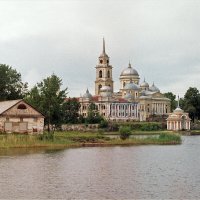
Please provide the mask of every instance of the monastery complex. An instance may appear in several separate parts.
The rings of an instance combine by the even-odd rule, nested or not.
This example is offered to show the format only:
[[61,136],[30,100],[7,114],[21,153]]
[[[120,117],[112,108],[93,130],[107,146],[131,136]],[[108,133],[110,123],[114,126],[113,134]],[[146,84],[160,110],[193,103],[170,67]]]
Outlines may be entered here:
[[151,86],[144,80],[140,82],[140,77],[136,69],[132,67],[130,63],[127,68],[123,69],[121,73],[119,78],[120,84],[120,90],[116,92],[114,90],[114,83],[112,75],[113,66],[110,63],[109,57],[106,53],[105,48],[105,42],[103,38],[103,50],[98,59],[98,63],[96,66],[95,94],[96,95],[92,95],[87,89],[84,95],[78,99],[81,105],[80,112],[85,118],[87,116],[88,106],[93,102],[96,106],[96,110],[107,119],[114,121],[149,121],[153,117],[160,117],[167,116],[171,112],[170,107],[171,104],[170,99],[166,98],[155,85],[154,82]]

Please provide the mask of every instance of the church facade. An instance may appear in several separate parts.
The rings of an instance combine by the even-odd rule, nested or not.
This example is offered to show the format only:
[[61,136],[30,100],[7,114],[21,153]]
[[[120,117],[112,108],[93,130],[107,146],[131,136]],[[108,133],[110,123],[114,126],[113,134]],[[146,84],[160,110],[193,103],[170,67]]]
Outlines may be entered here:
[[96,66],[95,94],[96,95],[92,95],[87,89],[84,95],[79,98],[79,101],[81,105],[80,110],[80,114],[87,118],[88,107],[92,103],[94,103],[96,107],[96,111],[98,112],[107,119],[114,121],[145,121],[149,120],[153,116],[162,116],[167,115],[170,111],[170,106],[171,104],[170,99],[166,98],[155,85],[154,83],[150,86],[146,81],[140,82],[140,78],[138,73],[136,69],[132,67],[130,63],[129,63],[128,67],[123,70],[122,71],[119,78],[120,82],[120,88],[118,92],[114,92],[114,82],[112,76],[112,71],[113,67],[110,65],[110,61],[109,57],[106,53],[105,48],[105,42],[103,38],[103,50],[98,59],[98,63]]

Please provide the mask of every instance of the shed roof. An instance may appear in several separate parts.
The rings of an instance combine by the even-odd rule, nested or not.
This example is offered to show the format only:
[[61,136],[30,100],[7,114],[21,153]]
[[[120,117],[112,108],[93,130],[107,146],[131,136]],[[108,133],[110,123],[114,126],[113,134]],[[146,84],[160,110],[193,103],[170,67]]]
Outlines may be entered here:
[[1,114],[10,108],[13,107],[13,106],[23,100],[21,99],[17,99],[19,100],[12,100],[4,101],[0,101],[0,114]]
[[20,102],[23,102],[28,105],[33,109],[44,117],[44,116],[41,112],[36,109],[31,105],[22,99],[17,99],[19,100],[14,100],[0,101],[0,115],[1,115],[9,109],[13,107]]

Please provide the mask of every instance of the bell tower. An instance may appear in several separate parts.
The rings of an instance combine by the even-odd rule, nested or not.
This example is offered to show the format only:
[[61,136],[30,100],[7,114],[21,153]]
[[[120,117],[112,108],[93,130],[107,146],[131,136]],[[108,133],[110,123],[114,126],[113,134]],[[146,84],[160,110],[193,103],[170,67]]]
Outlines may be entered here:
[[100,93],[100,89],[104,86],[110,86],[110,87],[113,94],[113,88],[112,71],[112,67],[109,63],[109,58],[105,51],[105,41],[103,37],[103,50],[100,56],[99,55],[98,64],[96,67],[96,72],[95,89],[95,95],[99,95]]

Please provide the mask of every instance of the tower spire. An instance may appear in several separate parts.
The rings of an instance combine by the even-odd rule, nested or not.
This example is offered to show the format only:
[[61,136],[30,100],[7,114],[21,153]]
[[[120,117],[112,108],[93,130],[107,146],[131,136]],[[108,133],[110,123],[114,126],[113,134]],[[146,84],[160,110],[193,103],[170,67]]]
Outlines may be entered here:
[[129,68],[131,68],[131,64],[129,59],[128,69]]
[[178,96],[178,103],[177,108],[180,108],[179,103],[179,94]]
[[103,54],[105,54],[105,41],[103,36]]

